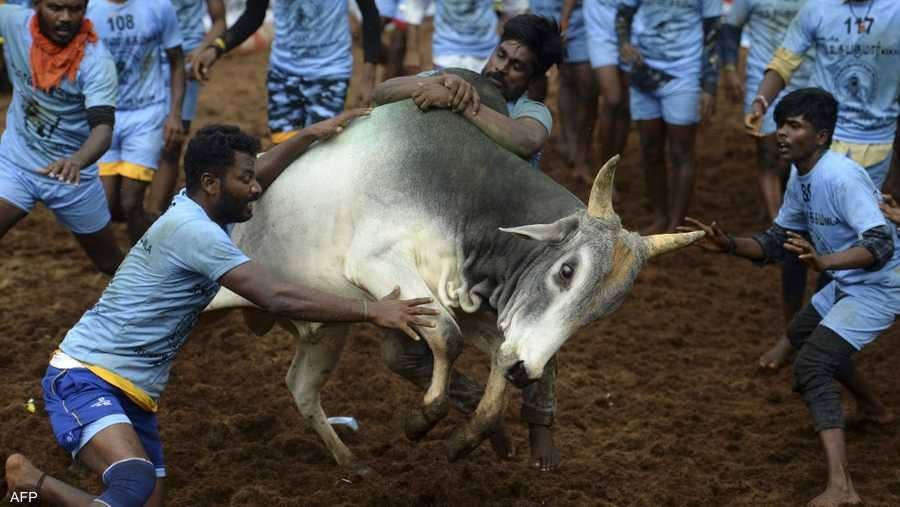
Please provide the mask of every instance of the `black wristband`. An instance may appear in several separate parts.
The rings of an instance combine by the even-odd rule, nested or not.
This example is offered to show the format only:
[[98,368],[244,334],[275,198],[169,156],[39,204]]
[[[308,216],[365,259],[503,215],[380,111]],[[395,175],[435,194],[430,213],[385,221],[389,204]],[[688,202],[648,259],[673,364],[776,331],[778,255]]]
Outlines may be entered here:
[[727,234],[726,236],[728,240],[728,242],[727,253],[733,255],[736,253],[737,246],[736,244],[736,240],[735,236],[731,234]]

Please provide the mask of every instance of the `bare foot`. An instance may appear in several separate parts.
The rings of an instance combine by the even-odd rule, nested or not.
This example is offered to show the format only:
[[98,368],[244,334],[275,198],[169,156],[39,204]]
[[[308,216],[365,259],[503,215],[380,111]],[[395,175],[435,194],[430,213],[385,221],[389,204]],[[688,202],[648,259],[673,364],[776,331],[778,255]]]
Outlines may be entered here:
[[31,464],[22,454],[12,454],[7,458],[5,466],[5,477],[8,493],[34,491],[36,490],[37,483],[43,473]]
[[560,453],[554,442],[552,427],[534,424],[529,424],[529,438],[531,450],[531,464],[533,468],[546,472],[555,470],[560,465]]
[[510,436],[505,426],[502,416],[501,416],[490,432],[488,437],[492,447],[499,459],[504,460],[509,460],[513,458],[515,454],[515,450]]
[[782,335],[773,347],[763,354],[759,359],[759,367],[764,370],[776,372],[789,363],[793,352],[793,348],[786,336]]
[[830,486],[824,492],[810,501],[807,505],[810,507],[838,507],[846,505],[861,505],[862,501],[854,489],[851,483],[847,489]]

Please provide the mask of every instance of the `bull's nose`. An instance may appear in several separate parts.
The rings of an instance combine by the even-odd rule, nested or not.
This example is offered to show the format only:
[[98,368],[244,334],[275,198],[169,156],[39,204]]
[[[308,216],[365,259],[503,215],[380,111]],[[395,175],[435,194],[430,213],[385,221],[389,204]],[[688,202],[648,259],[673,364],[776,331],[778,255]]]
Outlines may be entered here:
[[535,379],[530,379],[524,366],[524,361],[518,361],[506,371],[505,377],[508,381],[518,388],[524,388],[537,380]]

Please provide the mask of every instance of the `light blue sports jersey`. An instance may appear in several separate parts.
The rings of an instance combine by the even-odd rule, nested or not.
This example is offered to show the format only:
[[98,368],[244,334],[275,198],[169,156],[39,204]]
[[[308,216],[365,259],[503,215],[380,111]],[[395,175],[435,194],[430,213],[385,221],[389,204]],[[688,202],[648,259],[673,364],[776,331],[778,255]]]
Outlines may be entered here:
[[31,0],[6,0],[5,4],[6,3],[8,4],[19,5],[31,8],[33,5]]
[[900,3],[896,0],[876,0],[848,3],[843,0],[818,0],[804,5],[791,25],[784,40],[783,47],[792,53],[802,54],[813,46],[816,53],[811,83],[833,93],[839,105],[837,123],[834,138],[847,142],[865,144],[885,144],[893,142],[900,106],[897,101],[900,94]]
[[352,68],[351,37],[348,18],[348,0],[273,0],[274,21],[274,36],[269,65],[282,72],[308,79],[344,79],[350,77]]
[[549,134],[552,130],[552,116],[548,108],[543,103],[529,99],[526,94],[522,94],[516,101],[507,103],[508,112],[510,118],[515,119],[527,117],[537,120],[546,128]]
[[[0,141],[0,149],[9,160],[24,170],[36,171],[57,160],[67,158],[79,150],[90,134],[86,113],[87,108],[99,106],[115,106],[117,93],[115,64],[104,46],[99,43],[87,44],[74,83],[64,77],[59,86],[48,93],[33,88],[29,56],[32,42],[29,26],[34,10],[14,5],[0,5],[0,35],[6,39],[3,48],[8,75],[13,85],[13,97],[7,111],[6,128]],[[93,165],[82,169],[82,177],[96,175],[97,167]]]
[[[530,8],[532,13],[553,19],[559,23],[561,19],[563,0],[530,0]],[[585,36],[585,21],[582,3],[578,2],[571,12],[570,16],[568,29],[565,35],[567,40],[571,40]]]
[[162,50],[178,47],[182,42],[174,7],[168,0],[128,0],[120,5],[107,0],[91,0],[88,4],[87,15],[94,23],[99,36],[115,59],[119,83],[119,94],[117,108],[121,110],[134,110],[165,102],[169,98],[159,60]]
[[210,219],[204,210],[182,191],[173,200],[171,207],[153,224],[128,254],[96,305],[86,313],[67,334],[59,348],[67,355],[86,364],[102,367],[130,381],[155,400],[159,398],[168,380],[171,363],[193,329],[200,313],[214,297],[220,287],[217,282],[225,273],[250,260],[232,243],[228,232]]
[[[804,175],[799,174],[796,167],[792,167],[783,202],[775,221],[779,226],[791,230],[808,231],[818,254],[828,254],[846,250],[854,246],[862,237],[862,233],[874,227],[887,224],[879,208],[881,195],[863,168],[849,158],[829,150],[824,154],[811,171]],[[852,286],[861,284],[889,286],[893,287],[900,283],[900,276],[894,270],[900,267],[900,247],[896,247],[892,258],[881,270],[873,272],[862,269],[828,271],[843,291],[853,295]],[[893,227],[895,247],[897,243],[896,231]]]
[[[731,8],[725,18],[725,23],[738,27],[743,27],[749,22],[749,47],[746,65],[746,78],[747,106],[755,98],[766,67],[777,49],[781,45],[790,24],[806,0],[733,0]],[[807,51],[805,55],[804,63],[796,70],[782,95],[807,86],[813,68],[814,51]]]
[[485,59],[489,57],[500,40],[497,30],[497,17],[491,0],[436,0],[436,10],[434,19],[433,56],[456,55],[462,55]]
[[205,34],[205,28],[203,20],[205,14],[206,0],[170,0],[176,11],[176,15],[182,40],[182,47],[185,53],[196,49],[200,44]]
[[637,8],[635,24],[642,28],[635,33],[637,47],[646,63],[652,68],[665,72],[676,77],[699,79],[701,75],[703,48],[703,19],[722,16],[722,0],[621,0],[621,4]]

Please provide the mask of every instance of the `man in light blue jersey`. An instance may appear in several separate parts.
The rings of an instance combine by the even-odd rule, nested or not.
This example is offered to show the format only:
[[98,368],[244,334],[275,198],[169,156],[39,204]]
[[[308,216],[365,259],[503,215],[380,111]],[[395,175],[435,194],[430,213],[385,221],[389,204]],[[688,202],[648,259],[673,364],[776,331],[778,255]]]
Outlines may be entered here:
[[[175,9],[182,40],[182,47],[188,67],[197,55],[226,29],[224,0],[170,0]],[[154,220],[168,208],[178,177],[178,161],[183,145],[182,138],[177,138],[168,146],[164,146],[159,158],[159,167],[151,181],[147,203],[145,207],[150,221]],[[181,111],[183,131],[187,133],[196,112],[201,85],[196,79],[186,79]],[[171,89],[171,74],[168,60],[164,51],[161,55],[162,70],[166,78],[166,88]],[[211,30],[205,34],[204,20],[204,4],[212,22]]]
[[[733,0],[731,7],[724,19],[721,34],[721,47],[724,84],[729,97],[733,102],[744,101],[744,114],[750,114],[751,105],[764,74],[766,66],[783,40],[789,25],[806,0]],[[807,86],[812,68],[812,51],[804,55],[804,62],[796,71],[789,86],[774,100],[773,106],[766,114],[760,134],[756,141],[760,191],[769,220],[774,218],[781,204],[782,183],[789,168],[777,156],[775,133],[776,129],[773,117],[774,105],[784,94]],[[749,48],[747,57],[745,79],[742,84],[737,72],[742,29],[749,24]]]
[[59,505],[90,505],[124,507],[159,506],[163,504],[165,467],[155,412],[168,381],[171,364],[191,332],[201,311],[213,299],[221,284],[264,309],[288,319],[318,322],[369,322],[415,335],[414,327],[433,327],[431,299],[398,300],[399,288],[379,301],[369,302],[342,298],[307,287],[286,284],[241,252],[229,238],[234,223],[251,219],[252,204],[282,171],[313,142],[326,140],[339,132],[352,119],[368,111],[355,110],[300,131],[296,137],[256,158],[260,142],[233,126],[211,125],[201,129],[188,145],[185,156],[186,189],[177,195],[168,211],[153,224],[129,254],[96,305],[82,316],[53,355],[42,383],[45,404],[56,439],[62,448],[99,475],[106,489],[99,495],[86,493],[40,471],[19,453],[6,460],[6,482],[12,492],[35,491],[43,501]]
[[[573,167],[575,177],[583,181],[592,181],[591,161],[589,155],[596,117],[597,101],[596,86],[589,62],[584,17],[580,2],[557,0],[540,0],[531,2],[531,10],[534,14],[550,18],[558,22],[565,38],[566,56],[563,64],[559,66],[559,79],[558,98],[563,154],[569,165]],[[543,87],[529,89],[530,99],[542,102],[546,99],[546,80],[542,80]]]
[[13,85],[13,96],[7,112],[6,128],[0,140],[0,239],[39,202],[43,202],[73,234],[94,263],[103,273],[112,274],[124,256],[116,245],[105,198],[95,163],[110,144],[116,106],[116,78],[114,62],[87,20],[83,22],[86,5],[85,0],[44,0],[37,3],[35,10],[15,5],[0,5],[0,34],[5,40],[3,47],[7,71]]
[[[617,11],[616,29],[622,62],[631,65],[630,94],[631,115],[638,122],[642,157],[649,202],[654,214],[654,221],[644,234],[652,234],[673,230],[682,223],[689,207],[696,179],[695,156],[696,124],[711,117],[714,107],[718,76],[718,36],[722,4],[721,0],[622,0]],[[670,196],[665,160],[667,145],[671,156],[674,187]],[[632,44],[632,20],[640,29],[636,34],[636,42]]]
[[[275,32],[270,55],[267,81],[268,93],[268,122],[272,140],[276,144],[287,140],[304,127],[334,116],[344,109],[352,68],[351,38],[348,15],[348,0],[274,0],[273,5]],[[211,67],[222,54],[238,46],[258,29],[264,21],[269,0],[248,0],[245,11],[232,27],[201,53],[192,70],[197,80],[208,80]],[[356,103],[368,103],[371,99],[380,42],[381,22],[374,0],[356,0],[362,14],[364,63],[363,72],[356,95]]]
[[746,121],[748,132],[759,133],[766,112],[781,90],[792,81],[794,74],[803,61],[803,55],[810,49],[816,50],[810,83],[831,92],[839,101],[838,120],[831,149],[849,157],[864,167],[879,189],[884,183],[893,154],[893,145],[900,108],[900,28],[900,2],[892,0],[823,0],[816,2],[807,2],[794,19],[782,43],[767,66],[764,78],[759,86]]
[[[598,116],[598,130],[602,137],[600,140],[601,148],[599,160],[604,161],[624,152],[631,121],[628,100],[629,79],[627,73],[620,68],[618,44],[615,23],[617,8],[617,0],[584,0],[583,7],[589,61],[595,78],[596,88],[603,98]],[[577,0],[566,0],[566,6],[574,4]]]
[[[507,102],[509,117],[482,105],[474,87],[457,75],[433,71],[414,76],[398,77],[379,84],[375,89],[374,98],[376,104],[384,104],[412,98],[421,110],[450,109],[465,117],[493,140],[534,165],[535,157],[549,137],[553,119],[544,104],[529,99],[525,93],[535,81],[542,79],[551,66],[563,63],[564,45],[558,25],[551,19],[531,14],[512,17],[504,26],[500,44],[495,49],[481,73],[499,89]],[[560,464],[560,455],[553,439],[553,426],[555,418],[555,388],[557,361],[553,358],[539,381],[523,389],[522,419],[528,424],[532,466],[543,471],[553,470]],[[389,368],[423,389],[431,382],[433,357],[426,344],[387,335],[384,344],[384,358]],[[483,386],[454,371],[451,377],[449,395],[452,405],[465,413],[472,413],[483,396]],[[509,459],[512,455],[512,446],[501,420],[489,439],[500,459]]]
[[[126,222],[131,244],[136,243],[151,222],[144,209],[144,194],[158,167],[160,154],[164,145],[170,147],[184,135],[181,119],[182,100],[184,93],[184,58],[181,48],[181,37],[174,8],[168,0],[96,0],[89,3],[87,14],[97,27],[99,35],[116,62],[118,77],[118,96],[115,127],[112,144],[99,162],[100,172],[111,213]],[[160,64],[160,55],[164,50],[167,54],[172,78],[169,90],[165,88],[165,80]]]
[[[900,251],[895,228],[887,224],[879,208],[881,195],[863,168],[852,160],[829,149],[838,115],[838,104],[832,95],[820,88],[806,88],[785,95],[775,109],[779,155],[793,164],[783,203],[771,227],[763,233],[741,238],[727,234],[713,221],[711,227],[691,219],[692,224],[708,233],[700,245],[712,251],[729,253],[765,264],[782,260],[787,252],[795,253],[812,269],[829,272],[834,280],[816,293],[809,304],[794,318],[788,329],[791,347],[799,351],[794,366],[794,390],[800,394],[807,406],[824,450],[828,472],[828,484],[824,492],[808,504],[814,506],[832,506],[862,503],[854,488],[848,469],[844,435],[845,421],[837,379],[855,399],[857,419],[883,424],[893,421],[893,414],[879,400],[852,361],[853,354],[870,343],[891,326],[900,310]],[[800,233],[807,233],[812,242],[806,240]]]

